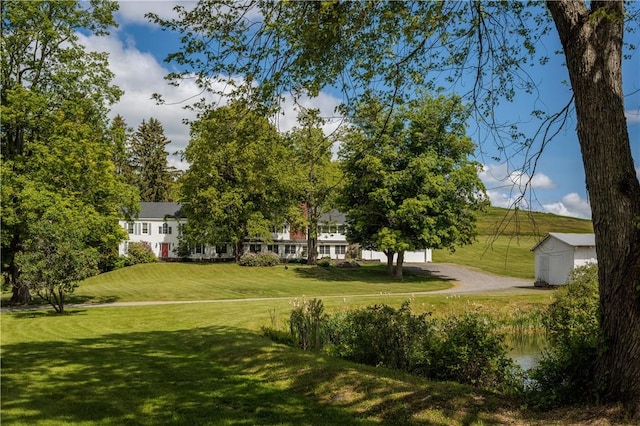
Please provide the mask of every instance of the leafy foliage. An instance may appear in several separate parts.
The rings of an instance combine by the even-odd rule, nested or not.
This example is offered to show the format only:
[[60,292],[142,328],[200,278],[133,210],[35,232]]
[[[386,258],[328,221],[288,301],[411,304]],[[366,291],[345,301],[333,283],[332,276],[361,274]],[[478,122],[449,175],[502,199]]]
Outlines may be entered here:
[[147,121],[143,120],[135,134],[131,139],[129,150],[133,177],[140,194],[141,201],[152,202],[159,202],[172,201],[174,182],[176,171],[173,167],[168,166],[167,159],[168,153],[165,148],[170,142],[166,137],[161,123],[156,118],[151,118]]
[[384,251],[389,257],[398,252],[397,276],[402,277],[402,256],[404,251],[431,248],[453,248],[457,245],[470,244],[475,236],[475,212],[486,204],[483,183],[478,179],[479,164],[469,159],[475,147],[465,133],[465,123],[470,110],[456,97],[439,96],[435,98],[426,97],[393,110],[374,98],[366,98],[356,107],[351,126],[343,134],[340,154],[344,179],[340,202],[348,218],[348,238],[366,247]]
[[[68,262],[58,255],[41,258],[37,252],[44,226],[41,222],[44,212],[53,205],[63,206],[66,215],[80,221],[88,231],[73,243],[57,239],[50,253],[58,253],[58,248],[79,258],[77,265],[91,263],[85,254],[96,251],[101,271],[113,268],[118,258],[117,245],[125,236],[117,221],[124,210],[134,212],[137,199],[132,189],[114,174],[114,145],[110,144],[106,121],[107,107],[119,98],[121,91],[109,83],[113,75],[109,70],[106,53],[88,52],[79,42],[78,30],[104,36],[108,27],[114,24],[112,13],[118,5],[110,1],[78,2],[39,2],[2,1],[2,69],[0,89],[2,120],[1,134],[2,160],[2,244],[3,268],[11,278],[14,303],[25,303],[30,296],[20,277],[28,258],[35,262]],[[22,266],[18,268],[15,257],[20,254]]]
[[308,302],[303,299],[301,305],[292,311],[290,317],[290,334],[295,342],[301,349],[318,351],[322,348],[325,342],[324,331],[325,322],[328,316],[324,313],[324,306],[322,300],[318,299],[313,299]]
[[374,366],[384,366],[439,380],[448,380],[507,391],[519,391],[522,383],[520,371],[508,356],[504,336],[497,331],[497,324],[476,314],[468,314],[441,319],[431,318],[429,314],[412,315],[410,304],[406,302],[398,309],[385,305],[377,305],[352,311],[335,314],[331,316],[324,314],[322,302],[314,299],[308,303],[303,300],[302,305],[293,310],[290,317],[290,332],[297,345],[306,350],[318,350],[322,348],[330,354],[356,362]]
[[280,259],[277,254],[272,252],[250,253],[250,252],[242,255],[239,260],[238,264],[242,266],[275,266],[280,263]]
[[299,229],[307,228],[307,264],[315,264],[317,259],[317,240],[319,232],[319,221],[322,215],[334,208],[340,177],[340,172],[336,163],[332,161],[332,148],[333,140],[324,134],[321,126],[326,123],[320,116],[319,110],[302,110],[297,118],[302,126],[292,129],[285,137],[293,151],[293,165],[296,171],[299,186],[297,190],[300,194],[300,201],[304,210],[302,220],[295,224]]
[[576,268],[572,273],[566,286],[558,290],[554,302],[549,308],[544,321],[549,338],[549,348],[531,373],[533,381],[529,394],[535,405],[547,408],[568,404],[597,401],[600,390],[596,381],[596,364],[599,352],[605,348],[600,323],[597,264]]
[[185,159],[192,165],[181,179],[182,199],[187,220],[184,231],[184,238],[190,244],[217,244],[221,242],[229,242],[235,245],[236,256],[241,256],[244,237],[257,238],[263,241],[271,241],[270,227],[282,225],[289,208],[296,205],[295,178],[283,164],[283,159],[290,158],[290,154],[277,131],[266,119],[243,102],[236,103],[210,111],[192,126],[192,138],[185,152]]
[[148,242],[130,242],[128,246],[126,258],[126,265],[129,266],[138,264],[149,263],[153,263],[158,261],[158,260]]
[[16,255],[16,262],[21,271],[20,280],[39,296],[52,305],[57,312],[63,313],[66,295],[73,292],[78,282],[99,272],[98,267],[99,254],[97,250],[86,243],[92,230],[90,221],[92,216],[85,216],[77,208],[66,203],[64,199],[54,194],[40,194],[36,198],[42,207],[41,212],[30,225],[31,237],[24,242],[24,250]]

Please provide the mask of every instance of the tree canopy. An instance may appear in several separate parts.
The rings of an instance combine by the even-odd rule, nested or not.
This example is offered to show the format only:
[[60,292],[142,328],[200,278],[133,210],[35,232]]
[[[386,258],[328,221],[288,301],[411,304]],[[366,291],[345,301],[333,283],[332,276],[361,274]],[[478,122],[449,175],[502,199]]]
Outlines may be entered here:
[[324,123],[318,110],[302,110],[297,118],[301,126],[293,129],[285,136],[293,151],[293,156],[285,161],[291,161],[298,177],[296,190],[299,194],[299,200],[304,217],[294,225],[307,230],[307,264],[316,264],[318,252],[317,243],[320,218],[335,206],[335,200],[340,182],[340,174],[337,164],[332,159],[333,139],[325,135],[321,127]]
[[[79,242],[98,253],[98,265],[103,270],[109,269],[117,257],[117,244],[126,236],[118,225],[124,206],[134,212],[137,199],[133,190],[115,176],[112,147],[108,140],[106,116],[108,105],[117,100],[121,91],[110,83],[112,77],[105,54],[86,51],[78,42],[77,29],[106,35],[106,29],[114,23],[112,15],[118,4],[106,1],[96,1],[84,4],[75,1],[45,2],[2,1],[2,82],[0,90],[2,119],[1,127],[2,167],[2,242],[3,270],[11,279],[14,303],[29,301],[29,287],[22,282],[15,256],[19,252],[35,254],[39,246],[34,243],[42,229],[43,210],[37,201],[40,193],[50,194],[57,204],[73,208],[76,213],[81,212],[88,231]],[[69,224],[70,233],[75,224]]]
[[197,122],[192,124],[192,137],[185,151],[185,160],[190,163],[190,167],[181,180],[181,197],[187,219],[184,238],[190,245],[234,243],[237,258],[242,254],[243,241],[246,237],[269,241],[271,227],[282,225],[291,206],[295,205],[295,173],[290,163],[291,154],[276,129],[268,120],[241,101],[206,112]]
[[428,96],[409,102],[393,111],[376,99],[366,99],[357,105],[350,125],[343,133],[340,155],[345,179],[340,200],[348,219],[348,237],[366,248],[386,252],[388,259],[389,273],[394,254],[398,254],[396,276],[401,279],[404,251],[446,247],[453,250],[457,245],[471,244],[475,236],[475,214],[486,202],[484,187],[478,176],[481,165],[469,158],[474,153],[475,145],[466,135],[465,123],[471,109],[461,104],[460,97],[446,97],[442,95],[434,98]]
[[174,178],[176,171],[168,165],[166,147],[170,142],[164,134],[163,126],[158,120],[152,117],[147,121],[143,120],[135,133],[131,138],[129,149],[129,162],[131,166],[134,182],[140,193],[141,201],[150,202],[159,202],[172,201],[175,183]]

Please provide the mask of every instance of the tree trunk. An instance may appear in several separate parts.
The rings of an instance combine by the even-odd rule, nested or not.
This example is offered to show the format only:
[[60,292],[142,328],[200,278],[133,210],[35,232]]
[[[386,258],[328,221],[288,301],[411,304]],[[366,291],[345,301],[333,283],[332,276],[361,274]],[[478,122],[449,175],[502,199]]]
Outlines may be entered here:
[[30,293],[28,286],[22,284],[19,279],[16,284],[15,282],[12,287],[12,296],[10,300],[10,304],[16,304],[20,305],[22,304],[26,304],[32,301],[34,299]]
[[395,252],[388,250],[390,251],[384,251],[384,252],[387,257],[387,275],[391,277],[393,276],[393,260]]
[[20,269],[16,264],[15,259],[15,255],[18,251],[20,246],[20,240],[17,229],[15,230],[10,247],[10,261],[8,274],[12,287],[12,296],[10,300],[10,304],[26,304],[32,301],[33,299],[28,286],[24,284],[20,278]]
[[623,1],[591,2],[591,13],[582,2],[568,1],[556,2],[550,1],[546,3],[554,19],[564,50],[576,106],[578,138],[580,143],[592,213],[598,259],[601,323],[607,345],[598,362],[597,379],[604,392],[605,400],[622,402],[630,415],[636,419],[640,419],[640,230],[637,225],[640,214],[640,187],[633,164],[624,110],[621,69],[624,11]]
[[402,280],[403,278],[403,269],[404,255],[404,251],[400,251],[397,258],[396,265],[395,277],[398,279]]

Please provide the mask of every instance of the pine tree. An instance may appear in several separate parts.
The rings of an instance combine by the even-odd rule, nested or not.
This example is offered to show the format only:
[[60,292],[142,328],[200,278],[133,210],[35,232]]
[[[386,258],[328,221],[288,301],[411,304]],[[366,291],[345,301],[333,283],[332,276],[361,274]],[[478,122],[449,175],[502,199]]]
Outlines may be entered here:
[[134,184],[138,187],[141,201],[150,202],[163,202],[172,200],[171,192],[174,184],[175,169],[169,166],[167,160],[168,153],[165,147],[171,142],[165,137],[163,127],[157,119],[151,118],[147,121],[143,121],[131,140],[130,151],[130,159],[133,175]]

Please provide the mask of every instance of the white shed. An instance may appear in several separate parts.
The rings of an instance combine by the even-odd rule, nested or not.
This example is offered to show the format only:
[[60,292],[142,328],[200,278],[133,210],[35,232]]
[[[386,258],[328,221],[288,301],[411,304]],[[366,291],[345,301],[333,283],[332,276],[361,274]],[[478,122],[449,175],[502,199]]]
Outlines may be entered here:
[[550,233],[531,249],[535,256],[535,285],[560,285],[565,284],[571,271],[576,267],[592,263],[597,263],[597,259],[594,234],[556,233]]

